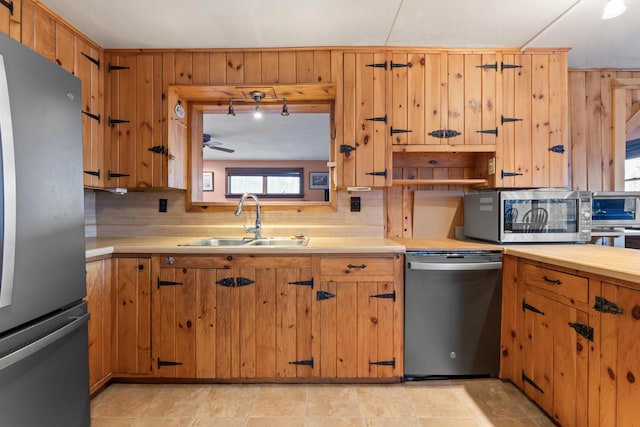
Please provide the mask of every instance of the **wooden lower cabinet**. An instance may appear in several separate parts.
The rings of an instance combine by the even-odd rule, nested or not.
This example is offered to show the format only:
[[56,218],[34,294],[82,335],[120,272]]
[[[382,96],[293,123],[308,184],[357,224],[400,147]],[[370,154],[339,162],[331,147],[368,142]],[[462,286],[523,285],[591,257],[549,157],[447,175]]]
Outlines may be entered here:
[[273,256],[227,255],[221,256],[162,256],[157,259],[158,281],[153,291],[154,332],[153,336],[154,366],[158,377],[201,378],[205,379],[272,378],[314,377],[314,361],[312,350],[311,312],[313,279],[311,268],[311,256]]
[[339,256],[327,255],[320,258],[319,274],[320,280],[314,303],[314,328],[320,332],[313,335],[320,337],[320,375],[324,378],[400,378],[403,372],[403,355],[402,350],[403,334],[403,288],[398,284],[402,284],[403,264],[401,255],[369,256]]
[[597,401],[589,405],[597,408],[593,416],[596,421],[589,425],[604,427],[614,427],[623,426],[636,427],[640,426],[640,421],[638,405],[640,401],[640,290],[602,280],[598,303],[601,308],[595,312],[596,338],[599,342],[600,357],[598,361],[599,365],[592,369],[595,385],[599,385],[600,394],[596,395]]
[[112,312],[113,304],[111,280],[111,259],[99,259],[86,263],[86,281],[87,295],[86,299],[90,316],[88,324],[89,354],[89,374],[90,390],[92,394],[103,386],[110,379],[112,372],[112,320]]
[[625,282],[505,255],[503,267],[503,311],[500,377],[511,381],[522,390],[561,426],[624,427],[639,427],[638,406],[640,394],[640,291],[637,284]]
[[[288,380],[307,378],[399,378],[402,374],[402,254],[339,259],[315,254],[311,255],[175,255],[154,257],[153,311],[153,366],[155,376],[163,378]],[[348,265],[353,266],[351,273],[343,273],[341,268]],[[368,267],[372,273],[364,273]]]
[[113,368],[114,376],[133,376],[148,375],[152,372],[151,354],[151,257],[115,257],[111,259],[112,267],[113,290],[115,303],[113,313]]

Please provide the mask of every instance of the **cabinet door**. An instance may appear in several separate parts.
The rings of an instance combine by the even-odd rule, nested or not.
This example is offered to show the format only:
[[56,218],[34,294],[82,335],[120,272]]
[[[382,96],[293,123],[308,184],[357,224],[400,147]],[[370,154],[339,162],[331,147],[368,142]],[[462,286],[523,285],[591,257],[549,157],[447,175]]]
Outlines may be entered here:
[[[261,265],[256,267],[243,267],[235,269],[199,269],[197,279],[197,297],[196,348],[197,376],[203,378],[274,378],[313,377],[313,358],[311,346],[311,319],[312,277],[310,268],[286,267]],[[281,259],[286,265],[286,258]],[[231,288],[228,283],[235,283]]]
[[21,17],[22,1],[12,1],[13,13],[6,7],[0,5],[0,32],[1,32],[13,38],[19,42],[21,38]]
[[606,312],[600,314],[600,331],[598,335],[600,339],[600,415],[599,424],[593,423],[602,427],[627,426],[640,426],[640,421],[638,417],[638,403],[640,399],[640,388],[639,384],[640,374],[640,320],[640,291],[608,283],[602,283],[602,297],[616,305],[622,312]]
[[90,316],[88,326],[89,348],[89,370],[90,392],[94,392],[102,386],[111,376],[112,369],[111,365],[112,349],[111,345],[112,311],[111,263],[110,259],[88,262],[86,266],[86,279],[87,295],[86,299]]
[[320,375],[324,378],[361,378],[396,377],[402,375],[398,360],[400,355],[396,354],[395,317],[396,302],[393,282],[373,281],[327,281],[320,284],[316,303],[320,325]]
[[311,316],[312,280],[309,257],[271,257],[227,256],[198,258],[172,257],[173,266],[162,265],[160,269],[160,287],[154,292],[154,347],[160,364],[157,375],[164,377],[193,377],[210,379],[304,377],[313,377],[313,366]]
[[525,289],[523,309],[525,337],[524,341],[523,358],[524,363],[523,374],[525,393],[537,403],[557,422],[563,426],[586,426],[588,389],[588,365],[589,339],[577,333],[576,329],[583,325],[587,329],[589,324],[588,314],[531,291]]
[[112,263],[112,275],[114,282],[115,301],[114,320],[114,373],[123,374],[148,374],[152,371],[151,350],[151,291],[150,258],[113,258]]
[[503,91],[503,108],[499,131],[501,135],[496,166],[496,185],[503,187],[566,187],[568,183],[568,94],[566,52],[555,54],[505,54],[502,62],[519,68],[507,68],[502,71]]
[[[497,133],[496,108],[496,54],[462,54],[442,52],[437,53],[393,53],[391,62],[392,88],[392,96],[390,122],[394,132],[391,136],[393,145],[467,145],[496,144]],[[441,131],[453,131],[447,134]]]
[[340,187],[353,186],[383,187],[390,185],[391,180],[390,161],[390,152],[387,148],[389,128],[387,124],[386,91],[387,60],[384,52],[377,53],[344,53],[343,125],[343,146],[339,147],[338,168],[339,173],[338,182]]
[[157,282],[153,289],[154,345],[153,363],[156,376],[164,377],[193,378],[195,374],[195,283],[196,270],[184,268],[161,268]]
[[114,55],[107,58],[109,70],[107,76],[109,95],[106,123],[110,128],[109,137],[110,155],[106,186],[114,187],[163,187],[166,176],[166,145],[162,141],[162,55]]
[[104,161],[105,157],[104,142],[104,122],[106,118],[103,109],[103,98],[104,74],[96,62],[104,65],[104,54],[75,36],[75,50],[76,76],[82,81],[82,107],[83,115],[82,120],[84,185],[94,187],[104,187],[106,178]]

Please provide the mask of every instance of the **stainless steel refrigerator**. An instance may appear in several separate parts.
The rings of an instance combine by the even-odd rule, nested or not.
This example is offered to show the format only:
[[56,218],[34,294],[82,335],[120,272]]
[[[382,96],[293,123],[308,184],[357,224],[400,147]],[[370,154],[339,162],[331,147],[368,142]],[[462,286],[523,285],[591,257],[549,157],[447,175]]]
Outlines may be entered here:
[[85,274],[84,223],[82,169],[81,92],[80,82],[76,77],[10,38],[0,33],[0,246],[0,426],[23,427],[41,426],[62,427],[88,426],[90,422],[89,409],[87,310],[82,298],[86,295]]

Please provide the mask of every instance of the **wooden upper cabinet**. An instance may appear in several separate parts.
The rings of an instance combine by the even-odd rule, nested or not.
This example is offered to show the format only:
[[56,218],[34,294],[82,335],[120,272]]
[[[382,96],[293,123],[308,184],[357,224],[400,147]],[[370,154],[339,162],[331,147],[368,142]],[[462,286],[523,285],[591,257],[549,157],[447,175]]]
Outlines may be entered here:
[[465,145],[496,144],[497,133],[496,110],[496,85],[497,67],[496,54],[471,54],[447,52],[393,53],[389,66],[392,77],[392,99],[390,116],[392,145]]
[[162,126],[164,121],[162,87],[162,54],[145,54],[143,55],[107,55],[107,112],[104,123],[109,127],[109,156],[106,185],[110,187],[138,188],[167,186],[166,172],[168,159],[166,143],[163,142]]
[[0,4],[0,32],[1,32],[19,41],[21,40],[21,15],[22,5],[21,1],[13,1],[11,9],[5,5]]
[[499,130],[500,134],[496,163],[496,187],[566,187],[568,182],[568,101],[567,64],[566,52],[558,53],[538,53],[504,54],[503,63],[517,66],[502,70],[502,90],[503,96]]
[[343,135],[342,143],[338,149],[338,186],[343,187],[352,186],[383,187],[391,184],[391,176],[390,152],[387,148],[389,129],[387,115],[387,60],[385,51],[371,53],[345,53],[343,59]]

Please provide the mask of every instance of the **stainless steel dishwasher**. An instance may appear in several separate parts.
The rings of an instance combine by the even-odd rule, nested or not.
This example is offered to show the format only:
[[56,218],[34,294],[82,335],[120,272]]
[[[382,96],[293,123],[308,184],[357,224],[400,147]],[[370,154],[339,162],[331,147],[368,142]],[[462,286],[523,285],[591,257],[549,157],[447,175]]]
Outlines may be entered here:
[[405,357],[404,362],[405,380],[411,380],[425,378],[477,376],[497,376],[499,367],[501,303],[502,251],[474,250],[457,252],[435,251],[407,252],[405,270]]

